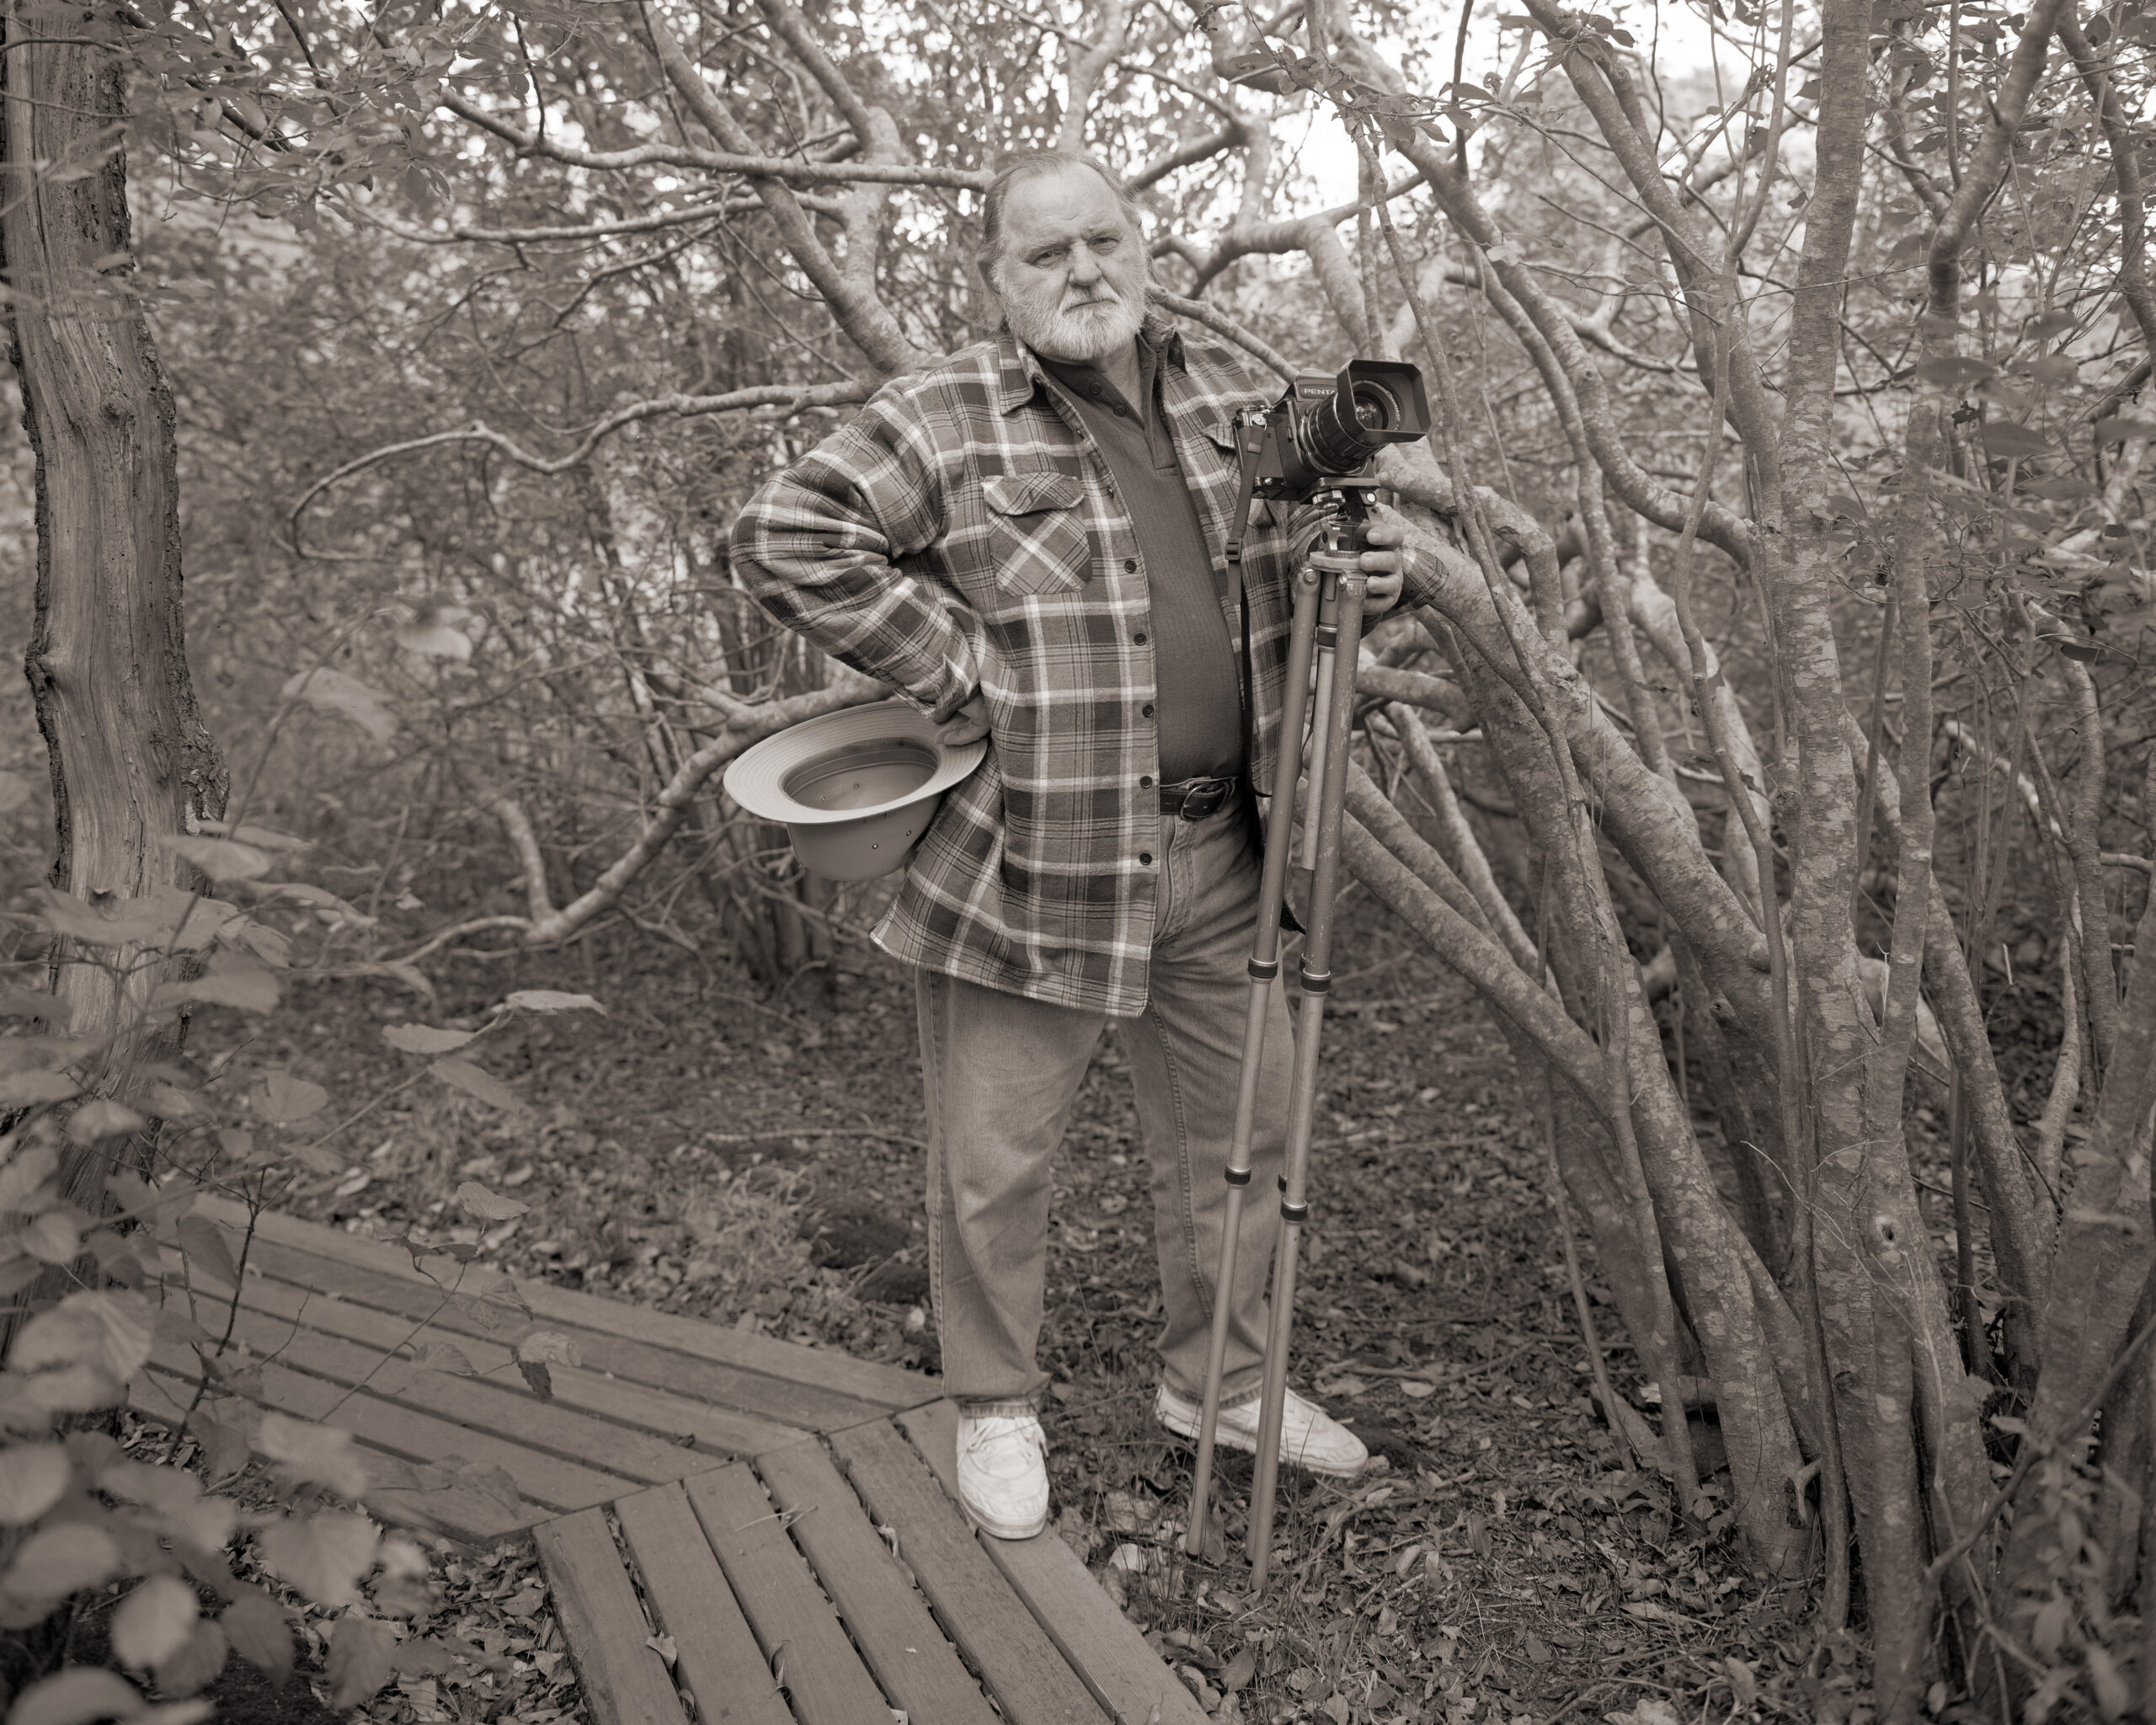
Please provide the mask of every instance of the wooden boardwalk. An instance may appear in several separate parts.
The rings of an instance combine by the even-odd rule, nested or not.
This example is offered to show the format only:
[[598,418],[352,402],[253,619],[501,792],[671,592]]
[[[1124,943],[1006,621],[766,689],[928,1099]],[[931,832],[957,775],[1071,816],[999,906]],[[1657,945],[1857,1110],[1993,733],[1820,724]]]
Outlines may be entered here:
[[[955,1503],[955,1413],[928,1377],[532,1282],[501,1291],[502,1275],[432,1259],[422,1275],[404,1248],[266,1212],[248,1250],[236,1315],[227,1286],[168,1255],[167,1302],[214,1337],[227,1324],[252,1355],[238,1386],[256,1402],[350,1430],[369,1458],[376,1513],[475,1541],[531,1528],[553,1589],[556,1613],[595,1725],[1203,1725],[1198,1704],[1057,1537],[1006,1542],[973,1530]],[[131,1396],[144,1413],[170,1419],[189,1404],[200,1372],[190,1341],[162,1338]],[[581,1364],[551,1366],[552,1399],[540,1400],[519,1377],[513,1344],[536,1326],[573,1341]],[[245,1218],[239,1208],[205,1199],[195,1209],[222,1227],[237,1258]],[[414,1365],[412,1354],[434,1347],[445,1364],[469,1363],[471,1375]]]

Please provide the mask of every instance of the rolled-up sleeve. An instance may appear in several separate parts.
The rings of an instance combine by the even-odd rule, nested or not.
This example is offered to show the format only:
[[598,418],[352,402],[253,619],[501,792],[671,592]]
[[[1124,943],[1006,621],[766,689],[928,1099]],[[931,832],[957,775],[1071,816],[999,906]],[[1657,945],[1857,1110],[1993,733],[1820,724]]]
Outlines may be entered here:
[[768,613],[839,660],[904,692],[939,722],[956,712],[979,688],[979,622],[957,593],[918,563],[945,532],[943,485],[935,449],[901,382],[885,386],[854,420],[765,484],[745,505],[731,534],[731,561],[746,591]]

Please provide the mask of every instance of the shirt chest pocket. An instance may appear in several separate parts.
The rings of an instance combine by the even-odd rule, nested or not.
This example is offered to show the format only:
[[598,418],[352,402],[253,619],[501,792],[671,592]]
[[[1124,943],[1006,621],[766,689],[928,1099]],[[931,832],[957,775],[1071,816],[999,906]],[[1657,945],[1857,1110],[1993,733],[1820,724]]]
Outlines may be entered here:
[[1091,545],[1083,512],[1085,489],[1079,478],[1054,472],[995,476],[985,480],[983,495],[990,515],[989,550],[997,590],[1013,597],[1073,591],[1083,586],[1091,570]]

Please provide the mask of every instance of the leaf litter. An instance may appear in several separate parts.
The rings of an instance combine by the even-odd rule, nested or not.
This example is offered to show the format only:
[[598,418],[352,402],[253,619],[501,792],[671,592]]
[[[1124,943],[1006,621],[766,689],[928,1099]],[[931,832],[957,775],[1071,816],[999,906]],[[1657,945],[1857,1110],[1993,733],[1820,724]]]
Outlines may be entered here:
[[[1243,1554],[1251,1459],[1225,1452],[1218,1472],[1219,1562],[1184,1556],[1190,1448],[1152,1423],[1153,1343],[1161,1319],[1148,1177],[1119,1044],[1104,1037],[1075,1109],[1057,1170],[1043,1358],[1054,1525],[1214,1717],[1228,1725],[1609,1719],[1647,1725],[1662,1714],[1767,1717],[1855,1699],[1854,1653],[1812,1661],[1805,1589],[1750,1578],[1732,1549],[1726,1500],[1708,1482],[1704,1531],[1673,1525],[1662,1482],[1632,1470],[1594,1409],[1584,1348],[1571,1312],[1534,1119],[1501,1039],[1462,991],[1392,970],[1345,999],[1380,1011],[1395,1033],[1376,1036],[1351,1012],[1329,1024],[1291,1381],[1358,1432],[1379,1461],[1374,1474],[1344,1485],[1283,1472],[1273,1581],[1253,1599]],[[926,1296],[919,1079],[908,977],[854,947],[822,999],[749,1000],[738,977],[657,959],[606,989],[572,955],[528,955],[443,992],[435,1022],[478,1029],[504,987],[600,996],[607,1011],[518,1015],[466,1050],[520,1097],[513,1115],[437,1085],[404,1091],[375,1114],[366,1186],[339,1196],[344,1176],[318,1179],[289,1207],[379,1237],[406,1238],[531,1278],[927,1371],[941,1363]],[[341,1055],[339,1105],[404,1076],[382,1028],[408,1017],[408,997],[389,987],[303,992],[307,1015],[344,1020],[312,1048]],[[1661,1418],[1579,1239],[1613,1383],[1642,1421]],[[1382,955],[1398,936],[1356,905],[1341,970]],[[459,1210],[460,1182],[514,1194],[524,1213],[494,1223]]]

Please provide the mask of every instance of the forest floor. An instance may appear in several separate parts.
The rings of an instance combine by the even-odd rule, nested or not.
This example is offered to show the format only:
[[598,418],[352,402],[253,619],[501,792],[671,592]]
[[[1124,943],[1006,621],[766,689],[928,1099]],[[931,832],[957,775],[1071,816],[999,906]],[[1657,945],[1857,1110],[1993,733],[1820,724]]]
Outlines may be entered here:
[[[1117,1039],[1105,1037],[1073,1118],[1057,1178],[1043,1359],[1055,1535],[1070,1542],[1221,1720],[1360,1722],[1615,1719],[1649,1725],[1761,1716],[1865,1721],[1857,1670],[1814,1652],[1806,1591],[1748,1577],[1725,1530],[1673,1526],[1662,1481],[1630,1468],[1592,1407],[1587,1356],[1570,1299],[1538,1123],[1497,1031],[1382,911],[1351,896],[1326,1059],[1292,1381],[1353,1426],[1381,1461],[1352,1484],[1285,1477],[1278,1573],[1254,1599],[1239,1546],[1249,1460],[1223,1461],[1230,1547],[1217,1567],[1181,1557],[1191,1452],[1150,1420],[1159,1301],[1144,1156]],[[932,1371],[937,1352],[926,1295],[920,1091],[909,976],[862,943],[778,995],[656,947],[444,965],[435,1007],[385,985],[328,984],[296,999],[259,1054],[334,1085],[342,1112],[400,1085],[414,1068],[380,1033],[407,1020],[477,1028],[510,989],[589,991],[606,1010],[516,1018],[465,1050],[530,1104],[511,1116],[429,1081],[389,1094],[340,1140],[347,1172],[309,1182],[283,1201],[299,1213],[377,1234],[467,1239],[511,1273]],[[567,1661],[536,1671],[527,1654],[483,1688],[451,1674],[384,1691],[367,1712],[377,1722],[579,1719]],[[444,1546],[433,1556],[444,1621],[486,1620],[503,1589],[521,1589],[514,1630],[546,1622],[534,1569],[512,1543],[493,1555]],[[515,1194],[530,1211],[491,1231],[460,1226],[450,1196],[464,1178]],[[1593,1306],[1617,1389],[1657,1412],[1610,1306]]]

